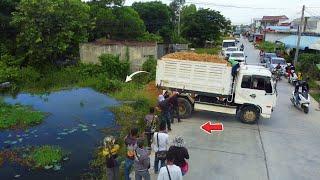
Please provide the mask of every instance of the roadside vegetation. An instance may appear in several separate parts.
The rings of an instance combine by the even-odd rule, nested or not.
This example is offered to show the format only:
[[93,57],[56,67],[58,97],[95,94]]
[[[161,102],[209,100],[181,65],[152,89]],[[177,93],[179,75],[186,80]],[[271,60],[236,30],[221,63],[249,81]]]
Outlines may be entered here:
[[217,47],[209,48],[196,48],[195,51],[196,53],[203,54],[210,54],[215,55],[219,53],[221,48],[220,46],[215,46]]

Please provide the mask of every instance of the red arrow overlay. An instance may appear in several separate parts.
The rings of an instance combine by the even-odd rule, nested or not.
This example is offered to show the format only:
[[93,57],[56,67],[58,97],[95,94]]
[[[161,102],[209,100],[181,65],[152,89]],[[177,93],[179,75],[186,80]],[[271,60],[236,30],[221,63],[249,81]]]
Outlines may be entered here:
[[224,127],[223,129],[223,124],[221,123],[213,123],[213,124],[209,121],[200,126],[200,130],[201,129],[207,133],[211,134],[214,131],[223,131]]

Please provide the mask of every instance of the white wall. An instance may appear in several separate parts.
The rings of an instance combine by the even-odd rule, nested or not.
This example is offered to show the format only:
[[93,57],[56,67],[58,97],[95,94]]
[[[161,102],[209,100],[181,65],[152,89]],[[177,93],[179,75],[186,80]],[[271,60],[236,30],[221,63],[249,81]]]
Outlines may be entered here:
[[272,42],[274,43],[275,42],[278,40],[288,36],[290,36],[290,34],[280,33],[275,33],[267,32],[265,37],[265,41]]

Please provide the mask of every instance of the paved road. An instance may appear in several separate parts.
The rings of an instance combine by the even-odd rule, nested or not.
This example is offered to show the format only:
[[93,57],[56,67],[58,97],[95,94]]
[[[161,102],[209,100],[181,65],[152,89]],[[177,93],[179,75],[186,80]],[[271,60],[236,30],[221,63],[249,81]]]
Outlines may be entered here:
[[[186,180],[312,180],[316,180],[320,179],[320,112],[314,110],[317,104],[313,101],[310,113],[306,115],[301,111],[293,107],[289,99],[291,92],[294,88],[284,81],[277,84],[279,93],[277,105],[271,119],[261,119],[256,125],[249,125],[243,124],[235,119],[235,117],[217,113],[207,112],[195,112],[192,118],[185,120],[181,123],[174,123],[173,130],[170,134],[171,137],[179,135],[184,137],[191,157],[190,162],[190,172],[183,178]],[[201,131],[199,127],[203,123],[210,121],[221,121],[226,129],[222,132],[209,135]],[[258,51],[253,48],[247,41],[243,41],[245,48],[245,52],[248,57],[247,63],[258,63]],[[151,179],[157,179],[154,174]]]

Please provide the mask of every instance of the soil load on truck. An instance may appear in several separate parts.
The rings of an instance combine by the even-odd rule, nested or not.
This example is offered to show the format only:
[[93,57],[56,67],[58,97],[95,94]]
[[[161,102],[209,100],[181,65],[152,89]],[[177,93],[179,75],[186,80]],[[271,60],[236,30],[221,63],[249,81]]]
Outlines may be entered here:
[[169,54],[158,60],[157,67],[156,80],[156,84],[162,87],[164,87],[185,90],[185,91],[205,93],[224,95],[227,96],[231,94],[232,82],[231,67],[229,63],[218,56],[203,54],[192,53],[184,52]]

